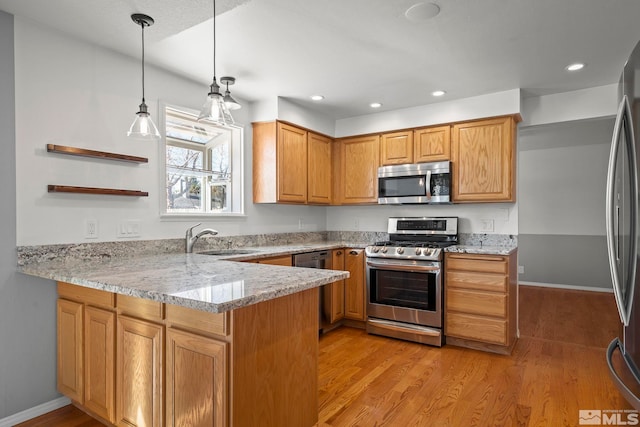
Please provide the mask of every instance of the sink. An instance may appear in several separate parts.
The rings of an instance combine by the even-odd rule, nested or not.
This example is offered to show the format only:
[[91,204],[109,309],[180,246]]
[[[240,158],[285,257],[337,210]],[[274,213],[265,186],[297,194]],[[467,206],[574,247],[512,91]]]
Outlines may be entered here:
[[218,249],[216,250],[212,250],[208,251],[198,252],[198,254],[209,255],[220,255],[218,256],[227,255],[235,255],[250,254],[258,252],[256,250],[236,249]]

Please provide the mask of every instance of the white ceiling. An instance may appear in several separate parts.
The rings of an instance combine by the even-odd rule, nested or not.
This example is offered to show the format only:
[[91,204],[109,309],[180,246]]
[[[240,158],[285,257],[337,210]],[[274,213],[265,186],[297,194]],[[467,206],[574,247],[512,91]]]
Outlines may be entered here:
[[[234,75],[238,81],[231,89],[234,95],[248,102],[282,96],[335,118],[342,118],[371,113],[370,102],[383,102],[382,110],[392,110],[522,87],[526,95],[541,95],[615,83],[626,58],[640,38],[640,0],[431,0],[440,6],[440,14],[428,21],[417,23],[407,20],[403,14],[409,7],[423,0],[217,0],[217,76]],[[147,61],[201,83],[205,94],[212,77],[212,0],[0,0],[0,9],[48,25],[61,31],[137,58],[140,54],[140,29],[128,17],[133,13],[147,13],[157,22],[145,31]],[[563,67],[575,61],[586,62],[588,67],[578,73],[568,74]],[[320,94],[326,97],[321,103],[310,102],[309,95]],[[448,91],[444,97],[434,98],[429,94],[436,89]]]

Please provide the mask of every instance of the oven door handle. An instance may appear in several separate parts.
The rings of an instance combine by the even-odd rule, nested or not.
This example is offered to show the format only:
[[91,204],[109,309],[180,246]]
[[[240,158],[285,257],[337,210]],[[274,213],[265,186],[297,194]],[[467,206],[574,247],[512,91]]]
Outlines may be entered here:
[[371,267],[390,270],[399,271],[433,271],[435,272],[440,270],[440,266],[418,265],[407,265],[397,264],[379,263],[371,261],[367,261],[367,265]]

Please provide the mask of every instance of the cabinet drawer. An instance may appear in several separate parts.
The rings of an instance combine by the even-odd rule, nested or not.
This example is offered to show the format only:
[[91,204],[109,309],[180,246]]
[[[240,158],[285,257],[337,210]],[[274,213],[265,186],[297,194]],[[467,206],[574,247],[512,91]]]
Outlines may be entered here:
[[508,272],[508,267],[507,258],[502,256],[452,254],[448,254],[445,265],[446,265],[447,270],[456,270],[480,272],[507,274]]
[[180,326],[186,329],[199,331],[224,336],[228,335],[228,313],[212,313],[169,304],[165,304],[165,312],[166,320],[168,324]]
[[453,271],[447,271],[445,278],[445,288],[454,287],[464,289],[480,290],[496,292],[507,292],[508,288],[508,276],[504,275],[480,273]]
[[58,282],[57,290],[59,296],[68,299],[85,303],[89,305],[108,308],[112,308],[115,307],[115,297],[114,293],[71,284],[64,282]]
[[161,321],[163,318],[163,305],[161,302],[123,295],[118,294],[116,297],[116,306],[119,312],[124,314],[143,319],[154,321]]
[[502,294],[463,290],[450,288],[446,290],[446,310],[497,317],[506,318],[507,312],[507,298],[506,294]]
[[455,337],[503,345],[507,345],[508,322],[505,320],[492,319],[479,316],[457,313],[447,313],[445,320],[445,335]]

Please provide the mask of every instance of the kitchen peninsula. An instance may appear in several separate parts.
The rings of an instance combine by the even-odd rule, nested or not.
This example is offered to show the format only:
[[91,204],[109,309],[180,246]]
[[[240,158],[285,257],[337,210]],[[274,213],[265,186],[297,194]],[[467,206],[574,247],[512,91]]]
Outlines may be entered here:
[[113,425],[220,425],[251,426],[255,425],[312,426],[317,422],[318,287],[348,277],[348,272],[287,267],[229,261],[220,257],[197,254],[163,254],[149,256],[113,257],[35,262],[21,266],[22,273],[58,281],[58,389],[91,415]]

